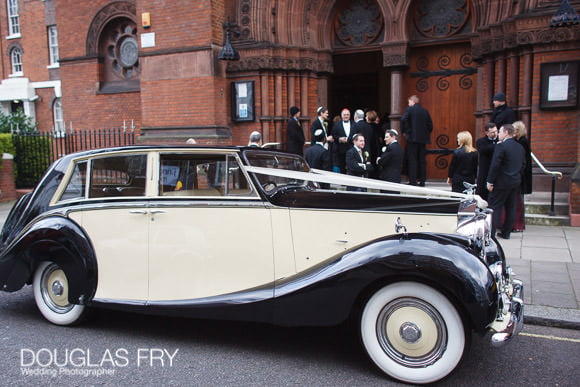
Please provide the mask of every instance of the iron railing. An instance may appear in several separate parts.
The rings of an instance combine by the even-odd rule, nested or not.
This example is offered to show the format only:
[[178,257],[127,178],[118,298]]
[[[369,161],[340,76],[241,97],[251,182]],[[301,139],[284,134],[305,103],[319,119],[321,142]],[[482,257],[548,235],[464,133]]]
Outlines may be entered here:
[[71,130],[49,132],[13,133],[12,138],[15,149],[16,180],[15,180],[16,188],[32,188],[39,182],[42,175],[51,163],[64,155],[81,151],[110,147],[131,145],[135,144],[135,134],[133,129],[120,128]]

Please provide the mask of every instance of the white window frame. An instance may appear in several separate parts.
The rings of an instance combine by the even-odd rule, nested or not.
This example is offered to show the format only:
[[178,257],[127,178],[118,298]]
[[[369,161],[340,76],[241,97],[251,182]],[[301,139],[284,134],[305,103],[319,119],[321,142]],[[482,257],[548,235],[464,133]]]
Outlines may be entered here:
[[65,131],[65,125],[62,107],[62,101],[60,98],[56,98],[53,104],[53,108],[54,132],[60,136],[64,135]]
[[47,28],[48,41],[49,55],[49,68],[59,68],[59,53],[58,38],[58,34],[56,25],[52,25]]
[[7,0],[7,12],[9,33],[7,38],[16,38],[21,36],[19,17],[19,13],[18,0]]
[[23,76],[22,53],[22,49],[18,47],[13,47],[10,51],[11,66],[12,70],[12,74],[9,75],[12,77]]

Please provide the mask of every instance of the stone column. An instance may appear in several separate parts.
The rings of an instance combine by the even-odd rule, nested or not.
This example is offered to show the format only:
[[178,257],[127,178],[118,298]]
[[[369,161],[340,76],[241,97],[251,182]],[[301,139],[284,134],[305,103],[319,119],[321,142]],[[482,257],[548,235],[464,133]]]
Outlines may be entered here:
[[401,106],[402,106],[405,97],[403,95],[403,69],[399,68],[393,68],[391,71],[391,106],[389,118],[391,121],[391,128],[398,130],[400,133],[400,121],[402,114]]
[[260,75],[261,97],[261,117],[268,117],[265,119],[261,119],[262,131],[262,139],[264,144],[270,142],[270,124],[269,97],[269,74],[266,72],[262,72]]
[[531,48],[526,48],[522,51],[523,67],[523,71],[522,98],[520,110],[520,117],[528,129],[528,138],[531,139],[531,108],[532,100],[533,78],[533,56]]

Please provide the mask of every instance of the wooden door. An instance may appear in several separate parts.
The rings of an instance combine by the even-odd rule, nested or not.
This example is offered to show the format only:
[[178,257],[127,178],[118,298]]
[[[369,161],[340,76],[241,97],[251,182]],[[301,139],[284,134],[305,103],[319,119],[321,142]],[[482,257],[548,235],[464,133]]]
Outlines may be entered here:
[[420,98],[421,105],[429,111],[433,121],[434,127],[431,137],[431,144],[427,146],[429,152],[427,156],[427,179],[432,180],[438,180],[446,178],[451,157],[444,149],[452,150],[457,147],[456,138],[457,133],[465,130],[470,131],[475,140],[475,119],[474,114],[476,106],[476,65],[472,62],[470,46],[468,43],[451,45],[414,48],[411,53],[410,68],[405,74],[403,98],[406,107],[408,97],[415,94]]

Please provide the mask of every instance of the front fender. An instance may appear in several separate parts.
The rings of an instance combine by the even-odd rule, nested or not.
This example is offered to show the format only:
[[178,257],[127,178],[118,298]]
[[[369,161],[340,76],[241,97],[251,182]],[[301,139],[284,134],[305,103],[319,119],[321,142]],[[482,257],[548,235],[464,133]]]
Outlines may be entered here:
[[[418,233],[405,235],[395,235],[378,239],[357,247],[331,259],[306,272],[286,279],[276,284],[276,295],[277,301],[276,316],[279,323],[292,325],[304,323],[316,325],[338,323],[346,319],[359,303],[363,302],[379,288],[393,282],[409,280],[425,283],[439,290],[451,300],[462,314],[468,318],[468,322],[475,330],[482,330],[495,319],[498,303],[498,290],[491,273],[483,262],[469,251],[468,243],[453,235]],[[308,321],[296,321],[304,318]]]
[[70,219],[59,215],[53,215],[38,220],[1,252],[0,259],[0,285],[4,291],[15,291],[31,281],[32,276],[39,262],[44,261],[52,261],[59,265],[66,274],[69,284],[69,303],[83,303],[92,298],[96,289],[97,281],[97,268],[96,259],[91,241],[79,225]]

